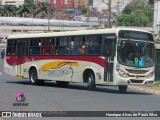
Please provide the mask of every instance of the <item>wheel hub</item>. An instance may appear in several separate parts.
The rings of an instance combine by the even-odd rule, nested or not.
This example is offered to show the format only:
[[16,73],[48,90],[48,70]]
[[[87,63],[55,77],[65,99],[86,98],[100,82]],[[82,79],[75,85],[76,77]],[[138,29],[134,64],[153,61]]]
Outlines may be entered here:
[[91,82],[92,80],[90,76],[88,79],[88,85],[92,83]]

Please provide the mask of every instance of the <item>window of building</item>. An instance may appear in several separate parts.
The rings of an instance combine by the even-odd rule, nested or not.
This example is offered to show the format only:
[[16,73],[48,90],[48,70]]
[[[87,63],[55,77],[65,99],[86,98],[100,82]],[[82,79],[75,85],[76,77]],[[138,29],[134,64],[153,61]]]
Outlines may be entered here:
[[56,4],[57,0],[54,0],[53,3]]
[[68,4],[68,0],[64,0],[64,4]]

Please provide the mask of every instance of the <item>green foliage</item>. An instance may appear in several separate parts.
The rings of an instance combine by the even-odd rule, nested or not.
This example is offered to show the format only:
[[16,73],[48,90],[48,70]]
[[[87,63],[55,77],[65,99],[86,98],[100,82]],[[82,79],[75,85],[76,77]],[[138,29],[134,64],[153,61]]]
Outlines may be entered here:
[[17,8],[17,7],[13,5],[7,5],[3,6],[3,8],[0,8],[0,16],[6,16],[4,17],[12,16],[16,16],[17,12],[16,14]]
[[155,0],[148,0],[149,5],[150,4],[154,4]]
[[156,86],[160,87],[160,82],[156,82],[158,83],[155,83],[155,87]]
[[18,16],[21,17],[36,17],[36,15],[41,14],[43,19],[44,17],[48,16],[49,11],[51,14],[53,11],[53,10],[51,7],[49,10],[49,3],[45,2],[38,6],[37,7],[34,3],[34,0],[24,0],[24,4],[23,5],[18,7],[18,9],[16,6],[12,5],[5,5],[0,7],[0,16],[5,16],[9,17],[11,16],[15,17],[13,16],[18,17]]
[[122,13],[118,18],[118,25],[121,26],[144,26],[153,25],[151,24],[153,20],[153,10],[152,5],[151,7],[148,3],[147,4],[145,0],[143,1],[144,0],[139,1],[141,0],[134,0],[125,7]]
[[85,7],[82,7],[81,10],[81,14],[86,14],[88,11],[89,10]]

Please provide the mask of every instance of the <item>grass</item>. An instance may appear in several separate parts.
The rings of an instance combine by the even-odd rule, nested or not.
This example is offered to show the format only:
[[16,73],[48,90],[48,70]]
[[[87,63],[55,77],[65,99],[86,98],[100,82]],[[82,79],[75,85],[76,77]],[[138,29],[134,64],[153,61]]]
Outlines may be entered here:
[[156,82],[158,83],[155,83],[155,87],[156,86],[160,87],[160,82]]

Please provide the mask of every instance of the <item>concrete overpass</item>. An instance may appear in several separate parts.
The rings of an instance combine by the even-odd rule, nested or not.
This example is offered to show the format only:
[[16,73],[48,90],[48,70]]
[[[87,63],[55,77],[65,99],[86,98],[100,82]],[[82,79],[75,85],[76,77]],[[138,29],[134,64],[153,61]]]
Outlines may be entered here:
[[[48,26],[29,26],[25,25],[27,26],[21,25],[0,25],[0,37],[6,37],[11,34],[21,34],[26,33],[24,34],[29,33],[27,34],[34,32],[47,32],[48,30]],[[50,31],[54,32],[67,31],[83,30],[88,29],[92,29],[88,27],[83,26],[85,27],[80,26],[82,27],[77,27],[79,26],[75,27],[61,26],[50,26]],[[119,26],[119,28],[125,27],[125,28],[129,27],[127,28],[143,29],[142,30],[150,31],[150,32],[152,31],[152,27],[135,27],[129,26],[131,27],[125,26]]]
[[[38,32],[47,32],[48,30],[48,26],[31,26],[17,25],[19,26],[13,25],[15,26],[11,25],[0,25],[0,37],[6,37],[11,34],[21,34],[26,33],[24,34],[29,33],[27,34],[35,32],[37,33]],[[50,26],[50,31],[54,32],[67,31],[83,30],[87,29],[87,27],[74,27],[58,26]]]

